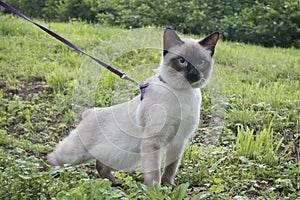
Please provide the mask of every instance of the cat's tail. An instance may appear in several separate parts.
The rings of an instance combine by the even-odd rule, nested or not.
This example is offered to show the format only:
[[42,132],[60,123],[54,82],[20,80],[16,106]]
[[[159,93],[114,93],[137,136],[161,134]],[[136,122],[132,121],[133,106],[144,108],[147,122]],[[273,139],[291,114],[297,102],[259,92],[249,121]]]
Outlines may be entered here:
[[[46,156],[46,162],[50,165],[59,166],[64,164],[68,164],[75,165],[80,163],[91,158],[92,157],[83,143],[82,138],[80,138],[80,136],[79,132],[84,130],[86,129],[83,128],[78,128],[72,131],[71,132],[69,136],[68,136],[57,144],[54,150]],[[82,115],[82,119],[84,119],[90,114],[93,109],[89,109],[85,111],[84,111]],[[85,122],[81,122],[80,126],[81,124],[84,128],[87,125]]]
[[63,165],[64,164],[68,164],[75,165],[87,160],[91,158],[91,156],[88,151],[83,144],[80,138],[77,130],[76,129],[72,131],[70,135],[63,140],[58,143],[53,151],[46,156],[46,163],[50,165],[59,166]]

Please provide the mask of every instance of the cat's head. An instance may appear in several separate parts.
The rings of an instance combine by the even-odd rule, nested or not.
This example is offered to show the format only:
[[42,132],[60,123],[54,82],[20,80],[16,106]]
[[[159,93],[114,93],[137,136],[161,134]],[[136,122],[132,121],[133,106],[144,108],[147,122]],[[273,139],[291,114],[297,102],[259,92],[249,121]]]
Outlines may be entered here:
[[203,40],[199,41],[192,39],[182,39],[171,29],[167,28],[164,33],[163,44],[163,57],[160,65],[159,72],[162,78],[166,83],[172,87],[177,88],[186,88],[190,87],[195,88],[204,87],[208,82],[212,73],[213,60],[212,57],[214,53],[215,46],[217,42],[219,37],[219,33],[215,32],[210,35]]

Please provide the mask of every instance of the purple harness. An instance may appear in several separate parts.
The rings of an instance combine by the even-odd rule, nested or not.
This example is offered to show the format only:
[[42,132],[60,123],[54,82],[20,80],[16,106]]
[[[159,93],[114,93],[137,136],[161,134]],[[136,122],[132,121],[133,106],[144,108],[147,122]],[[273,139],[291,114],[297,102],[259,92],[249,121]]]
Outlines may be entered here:
[[0,0],[0,5],[8,10],[13,13],[30,22],[38,27],[53,37],[60,41],[66,45],[83,54],[89,57],[108,70],[121,78],[129,81],[138,86],[139,86],[141,95],[141,100],[143,100],[145,92],[145,88],[149,87],[149,83],[140,84],[136,81],[128,76],[123,72],[120,71],[116,69],[104,62],[87,53],[66,39],[52,31],[37,23],[33,21],[22,13],[8,4]]

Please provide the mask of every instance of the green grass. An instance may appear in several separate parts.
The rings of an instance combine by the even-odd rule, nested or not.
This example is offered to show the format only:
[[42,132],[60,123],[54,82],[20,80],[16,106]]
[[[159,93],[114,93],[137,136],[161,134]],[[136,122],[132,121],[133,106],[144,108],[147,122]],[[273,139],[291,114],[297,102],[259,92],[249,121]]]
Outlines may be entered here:
[[284,139],[284,137],[281,138],[275,146],[274,143],[274,134],[272,129],[268,129],[268,130],[265,129],[255,135],[254,134],[254,130],[250,131],[247,127],[246,130],[240,129],[238,129],[238,134],[236,139],[235,148],[236,153],[240,156],[244,156],[254,160],[260,160],[264,163],[268,164],[269,165],[274,165],[278,164],[278,158],[276,155]]
[[[50,167],[42,171],[40,165],[44,157],[60,139],[64,138],[76,124],[77,114],[73,104],[85,107],[94,105],[107,106],[127,100],[138,93],[136,88],[101,69],[93,62],[62,44],[23,20],[9,16],[0,16],[0,167],[1,199],[137,199],[234,199],[243,197],[245,199],[297,199],[300,195],[300,168],[299,164],[300,148],[300,90],[299,86],[300,76],[300,58],[298,49],[266,48],[239,43],[219,42],[216,50],[214,76],[209,86],[203,90],[202,123],[194,138],[188,146],[176,177],[177,186],[173,189],[165,186],[145,187],[140,182],[141,172],[131,175],[120,171],[115,174],[122,183],[122,187],[112,187],[109,181],[100,179],[95,170],[93,161],[78,166]],[[118,48],[103,51],[107,57],[101,54],[101,47],[108,46],[111,39],[112,45],[122,40],[116,36],[125,30],[115,27],[105,27],[81,22],[61,23],[49,23],[39,22],[64,36],[86,51],[107,59],[113,52],[117,52]],[[151,73],[151,69],[159,63],[160,51],[151,49],[134,49],[113,58],[110,63],[142,82]],[[202,144],[214,132],[211,121],[215,116],[220,116],[221,133],[214,145],[207,146]],[[240,147],[247,144],[252,144],[250,149]],[[221,102],[217,110],[212,108]],[[86,72],[84,77],[82,71]]]

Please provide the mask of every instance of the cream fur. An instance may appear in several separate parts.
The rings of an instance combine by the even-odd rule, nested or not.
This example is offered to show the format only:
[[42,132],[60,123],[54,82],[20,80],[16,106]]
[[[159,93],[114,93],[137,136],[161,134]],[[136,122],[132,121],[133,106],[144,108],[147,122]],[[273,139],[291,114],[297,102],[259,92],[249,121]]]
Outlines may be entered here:
[[[55,147],[54,151],[47,155],[47,161],[50,165],[77,164],[94,157],[97,161],[97,168],[102,178],[108,178],[114,183],[116,182],[110,172],[112,170],[122,170],[131,171],[141,166],[144,174],[144,183],[148,185],[152,185],[154,181],[159,183],[162,182],[173,185],[175,174],[178,168],[179,162],[185,146],[188,139],[195,130],[199,122],[201,99],[201,94],[200,89],[187,84],[187,82],[182,74],[178,72],[168,65],[172,55],[167,54],[162,60],[157,74],[146,81],[150,83],[146,90],[144,98],[141,102],[139,95],[130,101],[107,108],[93,108],[88,110],[83,113],[83,119],[75,130]],[[208,61],[203,72],[201,68],[196,69],[205,74],[203,76],[207,81],[211,75],[212,65],[212,60],[205,48],[200,46],[198,42],[193,40],[184,40],[186,45],[185,47],[170,45],[172,50],[184,55],[188,52],[188,59],[192,62],[196,62],[193,55],[198,54]],[[165,166],[165,171],[162,177],[160,175],[160,169],[163,162]],[[166,83],[160,80],[157,76],[162,76]],[[165,39],[169,35],[165,33]],[[195,83],[197,86],[202,84]],[[164,161],[161,160],[165,157]]]

